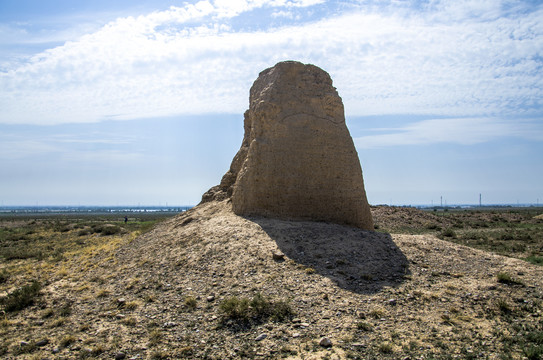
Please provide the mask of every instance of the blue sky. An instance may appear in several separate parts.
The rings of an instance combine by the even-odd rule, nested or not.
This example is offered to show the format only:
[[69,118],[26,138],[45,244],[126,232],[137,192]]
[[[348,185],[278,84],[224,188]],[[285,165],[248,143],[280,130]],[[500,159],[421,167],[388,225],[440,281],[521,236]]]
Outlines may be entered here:
[[96,205],[197,204],[203,192],[220,181],[243,137],[243,113],[248,106],[248,90],[260,71],[286,59],[315,64],[329,72],[345,105],[346,120],[360,157],[369,201],[373,204],[438,204],[441,196],[448,204],[477,203],[481,192],[484,203],[543,203],[543,4],[539,1],[483,0],[421,0],[417,1],[383,0],[337,1],[307,0],[105,1],[58,1],[0,0],[0,200],[3,205],[67,204]]

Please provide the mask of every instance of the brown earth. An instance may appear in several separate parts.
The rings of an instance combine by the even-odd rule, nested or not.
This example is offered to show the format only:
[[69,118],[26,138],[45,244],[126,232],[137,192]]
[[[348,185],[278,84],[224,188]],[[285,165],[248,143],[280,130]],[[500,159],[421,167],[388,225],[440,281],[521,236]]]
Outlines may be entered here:
[[[400,359],[447,358],[536,358],[543,333],[543,268],[520,260],[505,257],[440,240],[432,235],[393,234],[365,231],[352,227],[316,222],[294,222],[256,217],[246,218],[233,214],[229,201],[206,203],[159,224],[155,229],[135,239],[125,239],[114,256],[96,255],[93,266],[83,269],[72,263],[73,276],[53,281],[43,290],[42,308],[71,303],[71,315],[64,318],[62,323],[39,314],[39,305],[26,309],[4,321],[10,332],[1,332],[11,350],[5,355],[9,358],[20,341],[35,342],[48,338],[48,344],[21,358],[77,358],[86,357],[111,358],[123,352],[129,358],[185,358],[236,359],[240,358],[345,359],[395,358]],[[288,303],[292,313],[279,320],[262,317],[240,321],[221,310],[221,304],[233,297],[252,299],[259,293],[272,303]],[[376,224],[427,226],[436,215],[412,209],[372,208]],[[318,344],[322,337],[330,338],[332,346],[326,348]]]

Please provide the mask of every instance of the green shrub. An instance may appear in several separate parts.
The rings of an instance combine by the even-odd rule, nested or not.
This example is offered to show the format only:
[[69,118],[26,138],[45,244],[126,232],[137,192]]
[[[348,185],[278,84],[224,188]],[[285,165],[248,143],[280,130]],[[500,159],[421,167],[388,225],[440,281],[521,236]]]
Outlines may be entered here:
[[392,344],[388,343],[389,342],[384,342],[379,345],[379,351],[384,354],[389,354],[393,353],[393,348]]
[[513,310],[509,304],[505,299],[497,299],[496,302],[495,302],[498,309],[502,314],[508,314],[512,313]]
[[530,256],[525,259],[525,260],[533,264],[539,265],[543,266],[543,256],[533,255]]
[[513,278],[509,273],[505,272],[499,272],[497,275],[497,281],[500,283],[511,285],[523,285],[523,283],[519,280]]
[[446,229],[441,233],[442,237],[445,237],[456,238],[457,236],[453,229],[449,228],[447,229]]
[[246,322],[252,319],[259,322],[269,319],[275,321],[282,321],[292,316],[293,314],[292,308],[288,302],[283,300],[275,301],[265,297],[259,293],[258,293],[250,300],[246,298],[231,297],[225,300],[220,304],[220,308],[227,318],[238,321],[242,321]]
[[543,359],[543,346],[536,346],[532,345],[524,349],[524,352],[528,360],[538,360]]
[[8,312],[12,312],[21,310],[33,304],[38,295],[41,288],[41,283],[34,281],[30,284],[22,287],[16,290],[4,297],[0,299],[0,303],[4,306],[4,311]]
[[197,305],[197,299],[192,296],[186,296],[184,302],[185,306],[186,306],[190,309],[195,309]]
[[373,325],[367,322],[363,321],[357,323],[357,329],[365,331],[371,331],[373,329]]
[[123,232],[123,228],[119,226],[112,224],[95,224],[94,226],[93,224],[91,231],[94,233],[99,233],[104,236],[113,235],[118,234]]
[[43,253],[39,250],[32,248],[29,246],[19,246],[17,247],[10,247],[2,249],[2,255],[6,260],[23,259],[35,258],[39,260],[43,259]]
[[249,316],[248,311],[249,313],[249,300],[245,298],[239,299],[236,295],[223,301],[220,305],[220,310],[224,313],[227,318],[234,320],[248,320]]
[[0,284],[3,283],[7,282],[7,281],[9,277],[9,275],[6,270],[7,269],[3,269],[0,273]]

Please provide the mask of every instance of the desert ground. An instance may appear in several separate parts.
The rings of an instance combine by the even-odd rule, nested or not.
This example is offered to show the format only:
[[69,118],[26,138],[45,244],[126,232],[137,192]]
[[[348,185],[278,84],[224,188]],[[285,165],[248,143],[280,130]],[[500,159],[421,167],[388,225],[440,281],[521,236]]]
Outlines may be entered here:
[[387,359],[541,359],[543,355],[543,223],[541,208],[420,211],[414,208],[371,207],[376,231],[365,231],[352,227],[319,222],[291,221],[234,215],[228,201],[210,202],[166,219],[132,214],[126,224],[120,216],[0,216],[0,357],[8,359],[78,359],[82,358],[117,359]]

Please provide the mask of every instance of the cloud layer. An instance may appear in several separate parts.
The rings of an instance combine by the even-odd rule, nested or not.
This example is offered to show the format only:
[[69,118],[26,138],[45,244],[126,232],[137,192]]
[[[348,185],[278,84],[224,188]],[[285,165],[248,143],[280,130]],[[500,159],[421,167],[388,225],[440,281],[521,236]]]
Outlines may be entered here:
[[[330,73],[345,103],[347,115],[426,114],[460,118],[477,118],[480,125],[500,116],[525,118],[542,116],[543,6],[527,2],[495,1],[431,1],[426,5],[397,7],[393,3],[373,2],[330,4],[320,0],[217,0],[199,2],[135,17],[119,18],[98,30],[24,60],[5,64],[0,75],[0,123],[52,124],[204,113],[242,113],[247,106],[249,88],[260,71],[282,60],[293,59],[316,64]],[[498,128],[509,125],[498,120]]]
[[393,146],[415,145],[445,143],[465,145],[472,145],[486,142],[496,139],[508,137],[518,138],[543,142],[543,123],[539,121],[519,119],[515,121],[507,121],[495,118],[450,118],[448,119],[435,119],[419,121],[397,128],[372,129],[373,134],[360,137],[354,139],[356,146],[362,149],[379,148]]

